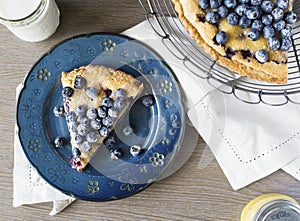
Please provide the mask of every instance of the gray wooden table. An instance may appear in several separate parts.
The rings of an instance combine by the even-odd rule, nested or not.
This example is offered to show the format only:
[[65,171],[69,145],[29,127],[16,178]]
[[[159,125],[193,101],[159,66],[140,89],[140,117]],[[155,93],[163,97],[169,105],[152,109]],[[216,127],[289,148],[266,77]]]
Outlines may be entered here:
[[215,159],[205,169],[199,169],[199,161],[206,144],[200,138],[198,145],[189,161],[174,175],[152,185],[147,189],[134,196],[122,200],[102,203],[82,201],[78,200],[57,216],[53,217],[48,216],[52,203],[44,203],[36,205],[24,206],[17,208],[12,208],[13,182],[13,143],[15,116],[15,88],[23,79],[33,64],[45,52],[60,41],[75,35],[92,32],[107,32],[118,33],[142,21],[145,17],[144,13],[137,0],[91,0],[87,1],[73,0],[57,0],[61,13],[61,23],[56,33],[48,40],[38,43],[29,43],[19,40],[7,30],[4,26],[0,26],[0,139],[1,143],[0,160],[0,220],[121,220],[238,220],[243,207],[251,199],[264,193],[277,192],[288,194],[300,202],[299,182],[280,170],[274,174],[238,191],[233,191]]

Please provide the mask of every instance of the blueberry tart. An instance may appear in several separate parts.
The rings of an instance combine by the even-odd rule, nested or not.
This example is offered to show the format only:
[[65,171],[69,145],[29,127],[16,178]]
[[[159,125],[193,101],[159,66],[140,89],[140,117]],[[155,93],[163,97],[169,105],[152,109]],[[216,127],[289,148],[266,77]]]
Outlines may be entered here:
[[63,88],[62,93],[64,104],[64,108],[65,116],[70,134],[71,140],[72,152],[73,156],[71,162],[73,168],[81,172],[90,161],[94,154],[100,147],[121,118],[130,108],[133,103],[143,90],[143,84],[131,75],[127,73],[102,66],[97,66],[90,65],[81,67],[70,72],[63,72],[61,78]]
[[292,0],[190,0],[173,0],[175,7],[180,19],[190,34],[192,38],[196,40],[197,44],[205,49],[212,57],[215,60],[232,71],[244,76],[262,81],[274,83],[286,83],[288,78],[288,70],[287,66],[288,52],[292,45],[291,37],[293,31],[291,27],[297,20],[297,16],[292,10]]

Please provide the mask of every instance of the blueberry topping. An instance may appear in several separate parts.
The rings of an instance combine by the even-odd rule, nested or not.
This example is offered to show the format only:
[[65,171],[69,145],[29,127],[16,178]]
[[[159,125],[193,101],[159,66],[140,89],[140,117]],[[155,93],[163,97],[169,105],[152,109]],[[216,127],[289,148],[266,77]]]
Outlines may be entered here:
[[249,30],[247,35],[249,39],[253,41],[257,41],[260,37],[260,32],[256,29],[252,29],[250,30]]
[[255,54],[256,59],[261,63],[265,63],[268,59],[268,55],[267,51],[260,49],[262,50],[258,50]]
[[280,47],[280,40],[276,37],[271,37],[273,38],[269,38],[268,41],[268,46],[273,50],[278,50]]
[[251,5],[256,6],[260,6],[262,2],[262,0],[250,0],[251,4]]
[[271,26],[265,26],[263,29],[263,34],[264,38],[268,39],[274,36],[275,35],[275,31],[273,27]]
[[245,15],[245,13],[247,9],[247,5],[245,4],[241,4],[237,6],[234,11],[240,16],[241,16]]
[[75,144],[79,144],[78,145],[83,143],[84,139],[83,137],[77,134],[75,134],[72,139],[72,143],[73,141]]
[[86,117],[80,117],[80,119],[79,117],[77,121],[81,124],[89,124],[90,120]]
[[249,3],[250,0],[239,0],[240,3]]
[[74,92],[72,88],[70,87],[64,87],[62,90],[62,96],[65,98],[71,98]]
[[56,117],[60,117],[64,116],[65,112],[64,107],[62,106],[55,106],[53,110],[53,112]]
[[122,156],[123,155],[121,151],[122,150],[117,149],[111,152],[111,159],[114,160],[119,160]]
[[280,49],[284,51],[288,51],[292,45],[292,43],[290,39],[286,38],[282,38],[281,41],[281,48]]
[[280,8],[275,8],[271,13],[274,19],[274,20],[278,20],[283,19],[284,15],[284,11]]
[[221,5],[222,1],[223,0],[210,0],[210,6],[212,9],[216,9]]
[[248,19],[254,20],[260,17],[261,16],[261,12],[259,8],[257,7],[251,7],[246,11],[246,15]]
[[94,119],[98,116],[97,109],[93,108],[89,108],[86,113],[88,118],[92,120],[93,119]]
[[107,116],[107,112],[105,107],[101,106],[97,109],[98,115],[100,118],[103,118]]
[[104,146],[105,145],[107,149],[109,149],[113,148],[116,143],[116,138],[114,136],[110,136],[106,138],[104,142]]
[[137,145],[134,145],[130,147],[130,153],[132,156],[136,156],[140,154],[142,152],[142,148],[141,147]]
[[65,138],[63,137],[56,137],[54,141],[55,146],[59,148],[60,147],[64,147],[62,146],[66,145],[67,142]]
[[82,136],[86,136],[88,134],[90,130],[89,126],[85,124],[79,124],[77,128],[77,130],[78,134]]
[[108,127],[112,126],[113,122],[113,118],[109,116],[105,117],[102,119],[102,124],[107,127]]
[[118,115],[118,111],[116,109],[112,108],[111,107],[108,111],[108,115],[113,118],[116,118]]
[[74,111],[77,116],[80,117],[84,116],[87,110],[86,106],[82,105],[78,105],[80,106],[75,107]]
[[77,148],[76,148],[72,150],[72,154],[74,158],[79,158],[81,154],[80,150]]
[[74,84],[74,88],[78,89],[82,89],[85,85],[86,83],[86,79],[80,76],[77,76],[75,79]]
[[89,132],[86,137],[87,141],[90,143],[95,143],[99,137],[99,133],[97,133],[94,131],[90,132]]
[[205,10],[209,8],[209,0],[199,0],[198,2],[201,9]]
[[228,36],[226,32],[222,31],[221,31],[217,33],[215,38],[217,43],[217,44],[222,45],[226,44],[228,40]]
[[76,133],[77,132],[77,128],[78,124],[75,122],[71,122],[68,124],[68,128],[70,132]]
[[230,13],[227,17],[227,22],[232,25],[237,25],[239,21],[238,18],[239,20],[239,16],[234,12]]
[[121,98],[117,98],[119,99],[115,100],[114,104],[114,108],[117,110],[122,110],[124,108],[125,104],[125,100]]
[[218,14],[219,14],[221,18],[225,18],[228,14],[228,10],[226,6],[223,5],[219,7],[218,10]]
[[274,29],[277,31],[281,31],[285,26],[285,22],[282,20],[278,20],[274,22],[273,25]]
[[143,97],[141,101],[142,101],[142,103],[145,107],[149,107],[153,105],[154,103],[154,99],[153,95],[147,95]]
[[252,21],[245,16],[242,16],[239,21],[239,25],[240,27],[245,29],[246,28],[250,27],[252,22]]
[[91,151],[92,145],[92,144],[87,141],[83,142],[80,146],[80,147],[83,153],[84,152],[85,153],[89,151],[90,149]]
[[278,7],[284,10],[288,8],[289,4],[289,0],[277,0],[276,3],[277,7]]
[[255,29],[261,32],[264,26],[262,22],[260,21],[262,20],[254,20],[251,27],[253,29]]
[[93,87],[87,87],[85,93],[86,91],[86,96],[92,99],[96,99],[98,97],[99,91],[99,90]]
[[215,24],[219,22],[219,19],[220,17],[218,13],[213,11],[211,11],[207,13],[205,17],[207,22],[212,23],[210,24]]
[[108,89],[106,89],[105,92],[106,96],[109,97],[111,96],[112,92],[112,90]]
[[292,36],[293,30],[290,26],[285,26],[280,32],[282,37],[288,37]]
[[99,131],[99,134],[103,137],[104,137],[108,136],[109,132],[110,132],[108,127],[104,126],[103,125]]
[[110,98],[106,97],[102,99],[102,105],[108,108],[112,107],[113,105],[113,100]]
[[91,126],[92,128],[97,130],[101,129],[102,125],[102,124],[101,120],[97,119],[91,121]]
[[237,4],[236,0],[224,0],[224,4],[228,9],[233,8],[234,8],[238,5]]
[[68,122],[76,122],[77,118],[77,114],[76,116],[75,112],[72,111],[68,113],[67,114],[66,118]]
[[126,126],[123,130],[123,134],[126,136],[128,136],[132,134],[133,132],[133,131],[132,127],[128,126]]
[[272,15],[268,14],[267,15],[263,15],[261,19],[263,24],[266,25],[271,25],[273,21],[273,19]]
[[275,6],[273,2],[269,0],[264,0],[261,4],[261,8],[263,12],[267,13],[271,13],[274,8],[274,6]]
[[297,19],[297,15],[292,11],[288,11],[286,14],[286,16],[285,20],[288,24],[292,24],[296,23]]

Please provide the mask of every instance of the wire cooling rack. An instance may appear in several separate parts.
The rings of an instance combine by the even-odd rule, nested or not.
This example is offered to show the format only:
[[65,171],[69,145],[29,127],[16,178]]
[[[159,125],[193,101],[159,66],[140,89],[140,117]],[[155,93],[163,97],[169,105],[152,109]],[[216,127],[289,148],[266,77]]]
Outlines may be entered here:
[[[274,106],[278,106],[286,104],[290,102],[296,104],[300,104],[300,18],[293,26],[292,46],[288,53],[288,66],[289,74],[287,83],[282,85],[265,83],[239,76],[238,74],[234,73],[218,64],[217,62],[213,61],[211,57],[200,48],[184,29],[182,24],[179,22],[178,17],[173,5],[172,0],[138,0],[146,12],[146,16],[152,28],[162,40],[164,44],[177,59],[192,73],[198,76],[220,91],[227,94],[231,94],[237,98],[247,103],[254,104],[263,103]],[[294,12],[300,17],[300,1],[295,1],[293,8]]]

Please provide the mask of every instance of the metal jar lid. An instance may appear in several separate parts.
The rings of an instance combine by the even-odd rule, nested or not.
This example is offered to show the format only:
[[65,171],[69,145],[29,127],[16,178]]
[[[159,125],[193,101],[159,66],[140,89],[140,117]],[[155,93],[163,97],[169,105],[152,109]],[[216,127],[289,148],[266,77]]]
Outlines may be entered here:
[[300,221],[300,209],[299,205],[287,200],[275,200],[266,204],[262,207],[259,209],[254,218],[254,221],[283,221],[281,220],[288,221]]

